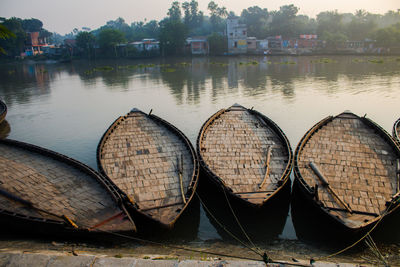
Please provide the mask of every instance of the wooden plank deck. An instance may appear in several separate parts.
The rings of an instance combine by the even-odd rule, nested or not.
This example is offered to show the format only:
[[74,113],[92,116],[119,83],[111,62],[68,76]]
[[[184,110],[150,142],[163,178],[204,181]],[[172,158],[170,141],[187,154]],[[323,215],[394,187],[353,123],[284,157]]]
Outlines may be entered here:
[[[246,200],[255,204],[259,204],[263,202],[267,195],[274,191],[277,187],[277,183],[282,177],[284,171],[288,163],[288,154],[285,146],[275,132],[270,129],[267,125],[245,108],[233,106],[225,111],[214,121],[210,124],[204,133],[201,143],[201,154],[205,162],[212,171],[230,188],[241,197]],[[266,170],[265,165],[267,158],[267,152],[269,147],[271,147],[271,159],[269,165],[270,170],[265,183],[260,189],[259,187],[264,179]],[[270,192],[258,193],[263,191],[268,191]],[[241,192],[248,192],[242,195]]]
[[[396,192],[396,155],[390,145],[372,129],[365,125],[358,117],[345,114],[335,118],[313,134],[300,152],[298,159],[298,164],[302,177],[309,186],[319,185],[318,190],[319,200],[327,207],[344,210],[342,211],[330,211],[338,216],[350,227],[358,227],[379,215],[386,209],[386,204]],[[348,204],[355,213],[346,212],[344,208],[322,184],[312,169],[308,166],[310,162],[314,162],[328,181],[329,185],[336,191],[340,198]],[[372,213],[370,215],[360,214],[356,212]]]
[[[121,212],[116,203],[111,197],[108,191],[102,186],[92,177],[76,168],[54,159],[25,149],[0,143],[0,189],[1,189],[30,202],[36,207],[50,212],[60,216],[65,215],[81,228],[85,229],[93,226]],[[60,218],[27,207],[18,202],[0,195],[0,208],[12,212],[28,216],[53,220],[60,221]],[[128,220],[116,219],[100,227],[101,230],[116,231],[130,231],[134,228]]]
[[143,113],[139,112],[131,112],[113,131],[103,145],[100,152],[101,156],[100,163],[108,177],[113,180],[115,184],[131,198],[135,201],[139,209],[162,223],[167,224],[174,220],[185,205],[182,195],[178,170],[180,159],[183,159],[183,170],[182,177],[184,195],[188,190],[194,171],[193,157],[188,147],[176,134],[160,123]]

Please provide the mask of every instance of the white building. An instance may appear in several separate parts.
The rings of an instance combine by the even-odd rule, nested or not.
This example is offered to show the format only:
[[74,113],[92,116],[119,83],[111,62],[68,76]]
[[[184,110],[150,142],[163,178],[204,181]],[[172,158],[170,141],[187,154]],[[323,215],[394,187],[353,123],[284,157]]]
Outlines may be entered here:
[[228,52],[234,54],[243,54],[247,53],[247,26],[244,24],[239,24],[239,17],[233,16],[227,18],[227,29],[226,34],[227,32],[228,46]]

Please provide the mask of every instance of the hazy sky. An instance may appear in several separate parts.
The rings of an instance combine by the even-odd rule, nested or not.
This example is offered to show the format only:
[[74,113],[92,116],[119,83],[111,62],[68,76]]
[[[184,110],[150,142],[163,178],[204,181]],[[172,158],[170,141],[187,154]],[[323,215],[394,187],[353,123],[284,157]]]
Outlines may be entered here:
[[[56,32],[63,34],[70,32],[75,28],[89,27],[95,29],[103,25],[108,21],[121,17],[129,24],[134,21],[153,20],[151,19],[159,20],[165,17],[170,6],[173,0],[71,0],[67,1],[47,0],[0,0],[0,17],[38,18],[44,23],[44,28],[52,32]],[[281,5],[293,4],[300,8],[299,14],[303,14],[313,17],[321,11],[333,10],[337,9],[340,12],[348,12],[353,13],[358,9],[364,9],[372,13],[377,13],[382,14],[390,10],[396,10],[400,8],[400,0],[292,0],[213,0],[220,6],[225,6],[228,11],[234,11],[238,16],[243,9],[256,5],[269,10],[278,10]],[[201,10],[208,16],[207,6],[210,0],[198,0],[200,10]],[[184,0],[178,2],[184,2]]]

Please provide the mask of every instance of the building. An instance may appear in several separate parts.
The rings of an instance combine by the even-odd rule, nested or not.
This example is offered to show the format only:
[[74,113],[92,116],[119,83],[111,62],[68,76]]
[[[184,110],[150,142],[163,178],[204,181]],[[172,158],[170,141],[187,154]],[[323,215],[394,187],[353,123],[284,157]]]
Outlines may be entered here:
[[208,38],[203,36],[199,36],[197,37],[191,37],[186,40],[187,43],[190,48],[190,53],[193,55],[208,55],[209,53],[209,44],[207,39]]
[[239,21],[239,17],[233,16],[231,16],[227,18],[227,26],[226,31],[228,42],[228,53],[233,54],[243,54],[247,53],[247,26],[244,24],[240,24]]
[[257,41],[256,37],[247,37],[247,52],[250,53],[256,53],[257,47]]
[[155,39],[142,39],[142,41],[134,42],[133,42],[128,45],[131,45],[135,47],[139,52],[148,51],[155,51],[159,52],[160,47],[159,45],[159,41],[158,41]]
[[49,45],[47,43],[47,38],[43,37],[40,36],[40,32],[28,32],[27,35],[27,39],[25,43],[25,56],[29,56],[41,54],[43,53],[41,47]]

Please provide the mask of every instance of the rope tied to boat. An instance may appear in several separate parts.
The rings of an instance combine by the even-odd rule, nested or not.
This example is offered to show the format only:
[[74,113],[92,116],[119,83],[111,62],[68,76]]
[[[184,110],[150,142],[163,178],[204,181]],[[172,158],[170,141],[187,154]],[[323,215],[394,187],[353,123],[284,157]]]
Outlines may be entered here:
[[375,229],[378,226],[385,216],[390,210],[394,203],[398,202],[400,199],[395,200],[395,196],[390,203],[381,215],[381,216],[377,222],[375,224],[369,231],[358,240],[356,241],[352,244],[337,252],[331,254],[327,256],[322,257],[315,259],[310,259],[314,261],[314,262],[318,260],[318,261],[325,260],[332,257],[336,256],[352,248],[368,237]]

